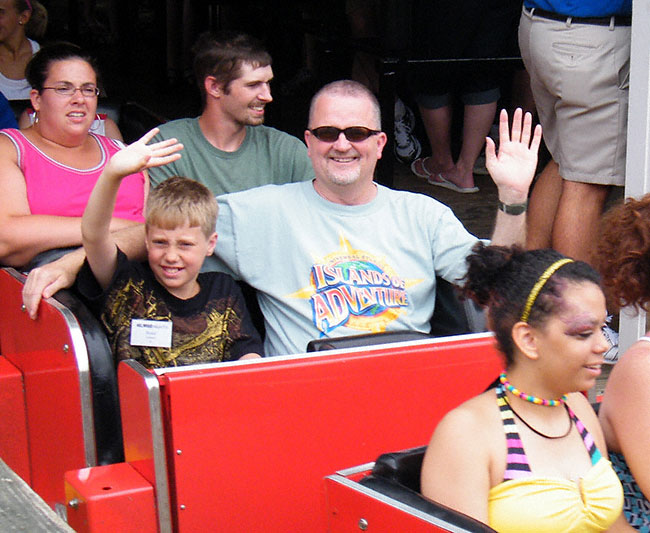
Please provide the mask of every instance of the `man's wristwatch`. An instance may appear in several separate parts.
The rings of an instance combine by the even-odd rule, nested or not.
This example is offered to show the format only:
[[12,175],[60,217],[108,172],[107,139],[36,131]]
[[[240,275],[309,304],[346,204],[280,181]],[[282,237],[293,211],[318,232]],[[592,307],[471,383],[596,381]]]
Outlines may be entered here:
[[528,202],[509,204],[499,201],[498,205],[498,209],[509,215],[519,215],[525,213],[527,209]]

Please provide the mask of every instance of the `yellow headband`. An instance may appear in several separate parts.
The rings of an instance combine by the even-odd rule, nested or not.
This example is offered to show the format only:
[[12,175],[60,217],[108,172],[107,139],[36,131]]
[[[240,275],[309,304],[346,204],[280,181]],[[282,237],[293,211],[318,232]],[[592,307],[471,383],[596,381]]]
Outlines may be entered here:
[[572,259],[566,258],[557,261],[550,265],[542,274],[530,292],[523,311],[520,320],[527,323],[532,307],[534,304],[540,291],[551,276],[562,266],[573,261]]

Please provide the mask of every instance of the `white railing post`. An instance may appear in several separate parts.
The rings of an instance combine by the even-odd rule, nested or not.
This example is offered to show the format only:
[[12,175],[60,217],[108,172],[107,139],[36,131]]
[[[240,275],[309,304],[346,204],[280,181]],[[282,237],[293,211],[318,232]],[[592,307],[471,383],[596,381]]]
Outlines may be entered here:
[[[650,31],[650,2],[646,0],[633,0],[633,13],[631,35],[630,98],[628,117],[625,197],[640,197],[650,190]],[[646,317],[644,312],[636,314],[627,309],[621,313],[619,347],[621,353],[637,340],[646,330]]]

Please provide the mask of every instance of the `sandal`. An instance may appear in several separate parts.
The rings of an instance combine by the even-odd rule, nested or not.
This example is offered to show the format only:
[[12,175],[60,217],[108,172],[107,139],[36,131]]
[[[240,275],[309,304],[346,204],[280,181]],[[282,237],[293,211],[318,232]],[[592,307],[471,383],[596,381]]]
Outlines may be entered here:
[[[423,158],[418,158],[413,161],[410,166],[411,171],[417,176],[423,179],[428,179],[434,175],[428,171],[425,166],[424,162],[429,157],[421,157]],[[419,164],[419,170],[417,169]]]
[[461,187],[443,177],[440,173],[435,176],[432,173],[427,179],[428,183],[432,185],[438,186],[452,190],[459,193],[474,193],[479,191],[479,188],[475,186],[473,187]]

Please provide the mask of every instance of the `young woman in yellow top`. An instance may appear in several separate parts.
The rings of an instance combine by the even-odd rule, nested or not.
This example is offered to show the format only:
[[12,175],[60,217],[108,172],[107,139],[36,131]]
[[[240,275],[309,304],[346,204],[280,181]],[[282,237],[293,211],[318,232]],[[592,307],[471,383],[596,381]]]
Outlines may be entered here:
[[599,284],[598,274],[586,263],[573,261],[552,250],[524,251],[520,249],[479,245],[469,259],[464,291],[480,304],[488,306],[488,318],[506,362],[498,386],[466,402],[446,415],[436,429],[424,459],[422,471],[422,492],[427,497],[480,520],[500,532],[572,532],[633,531],[621,514],[623,501],[621,485],[608,460],[604,440],[595,413],[581,391],[591,388],[600,374],[603,355],[608,346],[601,330],[606,318],[605,298]]

